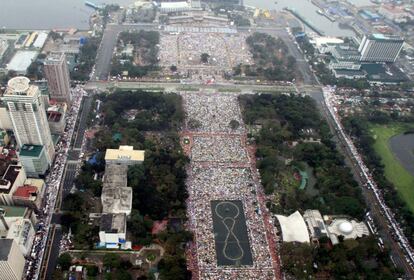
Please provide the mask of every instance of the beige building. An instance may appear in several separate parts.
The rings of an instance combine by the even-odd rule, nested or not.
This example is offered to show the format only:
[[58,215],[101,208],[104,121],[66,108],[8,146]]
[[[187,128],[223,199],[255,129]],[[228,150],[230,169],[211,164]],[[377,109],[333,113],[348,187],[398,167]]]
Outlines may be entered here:
[[47,158],[49,164],[52,162],[55,152],[49,127],[46,114],[45,104],[43,104],[40,91],[38,87],[30,84],[30,80],[26,77],[19,76],[9,80],[7,89],[1,98],[1,99],[6,106],[13,126],[13,130],[19,147],[20,149],[24,144],[41,145],[45,147]]
[[0,280],[22,280],[25,263],[25,260],[23,255],[20,251],[18,246],[13,239],[0,239]]
[[55,100],[59,102],[64,102],[69,105],[71,101],[70,84],[70,78],[65,53],[51,53],[47,58],[44,63],[44,70],[46,78],[48,82],[48,86],[50,95],[50,98]]
[[135,150],[134,151],[133,146],[120,146],[119,149],[108,149],[106,150],[105,159],[107,165],[110,164],[117,164],[128,165],[139,164],[143,162],[145,157],[145,151],[141,150]]

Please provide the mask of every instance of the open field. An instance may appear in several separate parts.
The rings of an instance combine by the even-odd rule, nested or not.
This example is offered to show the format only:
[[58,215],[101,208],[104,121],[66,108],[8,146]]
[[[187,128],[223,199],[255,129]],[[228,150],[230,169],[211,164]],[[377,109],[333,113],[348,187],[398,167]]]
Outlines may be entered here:
[[382,162],[385,166],[385,175],[388,180],[394,184],[398,192],[402,198],[407,204],[410,209],[414,212],[414,178],[401,164],[392,152],[389,143],[389,139],[393,136],[400,134],[407,130],[408,126],[401,124],[395,124],[393,125],[375,125],[371,127],[371,132],[375,139],[374,149],[382,159]]

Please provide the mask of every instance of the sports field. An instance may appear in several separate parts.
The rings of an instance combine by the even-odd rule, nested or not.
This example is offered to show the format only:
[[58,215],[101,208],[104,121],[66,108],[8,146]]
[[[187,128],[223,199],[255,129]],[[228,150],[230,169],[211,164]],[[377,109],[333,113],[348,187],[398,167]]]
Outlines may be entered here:
[[397,158],[393,154],[389,144],[390,137],[403,133],[409,128],[401,124],[393,124],[391,125],[375,125],[371,127],[371,133],[375,139],[374,148],[378,155],[380,156],[385,167],[385,175],[388,180],[394,184],[398,192],[409,208],[414,212],[414,178],[401,164]]
[[240,200],[228,200],[224,201],[211,201],[211,205],[216,249],[217,261],[217,266],[230,266],[251,265],[253,264],[251,252],[243,206]]

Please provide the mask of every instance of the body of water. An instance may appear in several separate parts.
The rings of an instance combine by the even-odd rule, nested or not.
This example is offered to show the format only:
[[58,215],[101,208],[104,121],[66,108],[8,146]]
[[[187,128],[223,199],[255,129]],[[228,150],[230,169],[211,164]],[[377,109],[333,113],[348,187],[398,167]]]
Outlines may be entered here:
[[[244,5],[254,6],[260,8],[271,9],[281,11],[285,8],[289,8],[294,9],[302,16],[315,26],[324,32],[328,36],[354,36],[355,34],[352,30],[348,29],[343,29],[339,27],[338,22],[332,22],[325,17],[318,14],[316,11],[320,9],[309,1],[311,0],[244,0]],[[370,1],[368,0],[353,0],[354,2],[363,1]]]
[[[23,29],[43,29],[66,28],[72,28],[89,29],[89,16],[95,11],[91,8],[86,6],[84,0],[0,0],[0,28]],[[133,0],[89,0],[92,2],[97,4],[108,3],[116,3],[122,6],[133,3]]]
[[392,151],[395,156],[409,173],[411,173],[414,177],[414,134],[401,134],[393,137],[389,140],[390,147]]

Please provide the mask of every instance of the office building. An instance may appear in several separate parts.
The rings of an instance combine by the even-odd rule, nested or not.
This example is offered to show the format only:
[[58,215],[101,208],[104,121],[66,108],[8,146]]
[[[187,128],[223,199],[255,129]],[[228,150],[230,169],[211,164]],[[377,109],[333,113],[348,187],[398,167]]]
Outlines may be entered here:
[[392,36],[381,34],[374,34],[370,35],[365,35],[362,40],[358,49],[361,54],[361,61],[372,62],[395,62],[402,48],[404,43],[404,39],[398,36]]
[[22,280],[25,263],[25,260],[23,255],[20,251],[16,242],[12,239],[0,239],[0,280]]
[[30,177],[38,177],[44,175],[48,169],[50,165],[50,161],[48,159],[47,153],[43,145],[26,145],[26,144],[21,147],[19,154],[20,161],[24,167],[27,175]]
[[18,186],[13,195],[13,199],[14,205],[27,207],[37,211],[41,209],[42,200],[44,195],[45,189],[45,181],[41,179],[30,178],[25,180],[24,185]]
[[25,144],[36,145],[40,145],[44,146],[48,163],[50,164],[54,156],[54,147],[47,119],[45,105],[42,100],[40,91],[38,87],[30,84],[30,80],[26,77],[16,77],[9,80],[7,89],[1,99],[8,111],[13,127],[14,134],[18,145],[21,149]]
[[48,82],[48,86],[49,90],[50,98],[55,100],[59,102],[64,102],[69,105],[71,101],[70,85],[70,81],[69,72],[67,64],[66,57],[64,53],[51,53],[47,58],[44,63],[44,70],[46,78]]
[[65,124],[65,119],[67,108],[67,104],[65,103],[55,103],[57,104],[50,105],[47,109],[47,116],[50,129],[52,134],[61,134],[64,132]]

